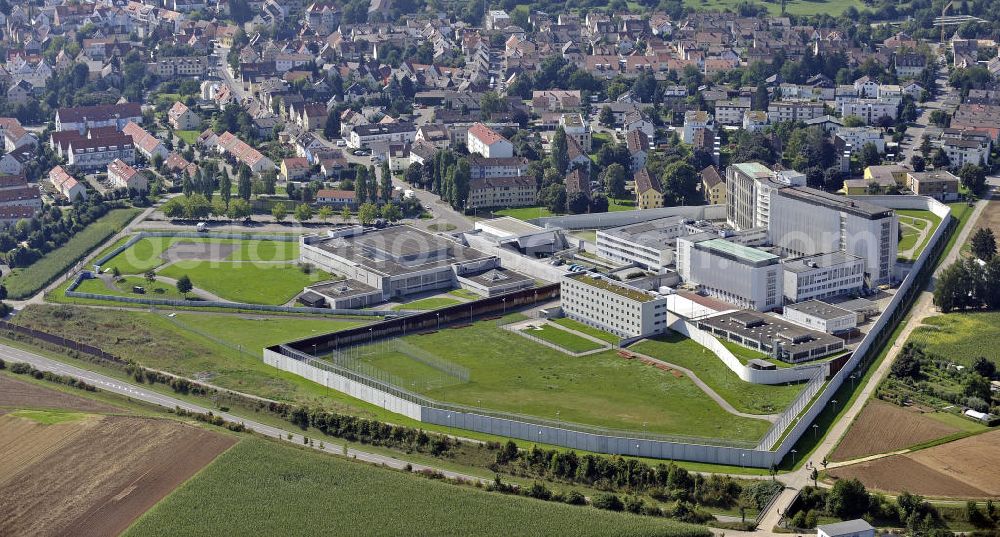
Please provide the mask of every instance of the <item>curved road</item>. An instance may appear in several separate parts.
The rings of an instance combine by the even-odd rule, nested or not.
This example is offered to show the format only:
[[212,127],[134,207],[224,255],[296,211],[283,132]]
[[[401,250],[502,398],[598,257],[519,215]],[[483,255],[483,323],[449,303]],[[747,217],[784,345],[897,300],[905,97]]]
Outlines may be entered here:
[[[8,362],[22,362],[30,364],[37,369],[83,380],[105,391],[112,392],[137,400],[171,409],[179,407],[192,412],[205,413],[210,412],[232,422],[243,423],[246,428],[264,436],[285,440],[303,446],[303,435],[292,431],[264,424],[231,414],[191,403],[149,390],[144,387],[132,384],[16,348],[0,344],[0,357]],[[487,483],[485,479],[448,470],[405,461],[384,455],[348,448],[345,456],[362,461],[402,470],[409,464],[413,471],[422,471],[426,470],[438,472],[451,479],[458,479]],[[327,441],[326,437],[318,438],[314,440],[323,440],[324,447],[310,446],[314,449],[336,455],[345,455],[344,445]]]

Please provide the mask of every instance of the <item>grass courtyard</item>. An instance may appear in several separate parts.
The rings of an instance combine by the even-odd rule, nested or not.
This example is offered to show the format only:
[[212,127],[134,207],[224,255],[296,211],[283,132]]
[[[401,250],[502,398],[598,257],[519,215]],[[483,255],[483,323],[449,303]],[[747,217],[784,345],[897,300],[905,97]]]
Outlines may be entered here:
[[462,303],[462,301],[457,299],[445,297],[430,297],[409,302],[392,307],[392,309],[397,311],[402,310],[434,310]]
[[179,244],[193,244],[206,245],[206,261],[212,259],[249,262],[264,262],[293,261],[299,257],[299,242],[286,242],[266,240],[250,240],[167,237],[145,237],[103,264],[107,269],[117,268],[122,274],[141,274],[149,270],[159,267],[168,262],[167,253],[170,248]]
[[903,261],[912,261],[918,258],[928,243],[930,237],[941,223],[941,218],[929,211],[919,210],[896,210],[899,218],[901,235],[898,245],[899,259]]
[[579,353],[592,351],[603,347],[599,344],[579,336],[567,331],[545,324],[531,328],[525,328],[520,330],[524,333],[534,337],[558,346],[572,353]]
[[168,266],[157,273],[173,279],[178,279],[185,275],[189,276],[195,288],[204,290],[230,301],[252,304],[279,305],[289,302],[307,285],[330,279],[331,275],[319,270],[313,270],[307,274],[294,264],[269,264],[199,261],[183,261]]
[[693,341],[675,333],[652,339],[644,340],[630,347],[636,351],[691,370],[703,381],[738,410],[742,412],[758,414],[768,414],[780,412],[790,404],[803,388],[803,384],[781,385],[761,385],[744,382],[720,360],[708,350]]
[[688,378],[681,378],[634,360],[625,360],[612,350],[575,358],[536,343],[498,327],[495,321],[480,321],[472,325],[400,338],[404,343],[439,360],[467,368],[470,382],[426,389],[426,371],[416,371],[417,366],[399,363],[399,354],[378,343],[358,348],[359,360],[402,379],[415,381],[417,391],[433,399],[500,411],[618,429],[645,430],[650,432],[751,441],[760,437],[770,425],[764,420],[743,418],[726,412]]

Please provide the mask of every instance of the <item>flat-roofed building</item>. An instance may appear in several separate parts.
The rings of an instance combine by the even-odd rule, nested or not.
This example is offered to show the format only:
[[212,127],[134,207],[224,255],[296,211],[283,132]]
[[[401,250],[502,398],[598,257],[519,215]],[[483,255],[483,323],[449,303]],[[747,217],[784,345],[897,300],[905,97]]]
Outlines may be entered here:
[[695,285],[709,295],[740,307],[764,311],[781,306],[783,302],[782,287],[782,267],[778,256],[769,252],[723,239],[712,233],[701,233],[677,238],[676,266],[677,271],[685,282]]
[[789,321],[807,328],[831,334],[840,334],[848,332],[857,327],[857,316],[855,312],[816,300],[811,300],[791,305],[785,305],[782,316]]
[[931,197],[941,201],[951,201],[957,199],[960,181],[960,179],[946,170],[933,170],[922,172],[907,172],[907,186],[914,194]]
[[562,311],[569,318],[611,333],[623,338],[646,337],[666,332],[667,327],[667,301],[665,297],[633,288],[625,284],[582,273],[566,275],[562,280],[560,294]]
[[475,221],[475,230],[482,235],[487,236],[498,246],[503,246],[507,245],[516,247],[519,252],[526,254],[532,254],[542,252],[550,253],[556,251],[562,242],[556,230],[545,228],[507,216],[486,220]]
[[589,153],[592,149],[592,133],[589,125],[580,113],[565,113],[560,115],[559,124],[564,130],[567,137],[575,140],[583,150]]
[[707,331],[720,338],[763,353],[788,363],[798,363],[818,359],[844,350],[845,346],[844,340],[821,331],[805,328],[775,316],[748,310],[726,313],[698,320],[698,328]]
[[533,177],[521,176],[512,177],[496,177],[472,179],[469,183],[469,193],[466,204],[467,209],[518,207],[530,206],[536,204],[537,196],[537,185]]
[[597,254],[603,258],[624,263],[634,263],[645,269],[657,271],[663,267],[674,263],[677,238],[687,234],[686,220],[680,215],[607,229],[599,229],[596,234]]
[[786,260],[783,262],[784,272],[783,294],[786,302],[797,302],[813,299],[822,299],[849,294],[860,294],[864,288],[865,260],[860,257],[839,251]]

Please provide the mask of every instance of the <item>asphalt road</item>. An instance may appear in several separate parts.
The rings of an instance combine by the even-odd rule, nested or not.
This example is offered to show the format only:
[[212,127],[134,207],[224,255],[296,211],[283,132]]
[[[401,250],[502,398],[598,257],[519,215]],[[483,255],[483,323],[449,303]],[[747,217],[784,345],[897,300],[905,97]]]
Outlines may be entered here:
[[[116,393],[137,400],[171,409],[178,407],[192,412],[205,413],[211,412],[222,417],[228,421],[242,423],[249,429],[261,435],[284,440],[303,446],[303,435],[294,431],[271,426],[228,413],[194,404],[152,391],[144,387],[125,382],[33,353],[5,345],[0,344],[0,357],[7,362],[22,362],[30,364],[37,369],[77,378],[93,385],[104,391]],[[378,464],[397,469],[404,469],[408,463],[413,471],[432,470],[440,473],[449,478],[487,482],[481,478],[430,466],[408,462],[387,456],[349,448],[346,452],[347,457],[374,464]],[[323,440],[324,447],[320,448],[317,442],[312,448],[316,450],[344,456],[343,445],[329,441],[323,436],[314,440]]]

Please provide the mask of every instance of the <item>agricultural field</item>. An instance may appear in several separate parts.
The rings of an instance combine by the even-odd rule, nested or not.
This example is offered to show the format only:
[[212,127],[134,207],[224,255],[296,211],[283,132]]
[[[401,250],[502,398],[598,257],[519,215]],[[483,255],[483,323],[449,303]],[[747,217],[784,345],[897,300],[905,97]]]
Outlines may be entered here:
[[[423,356],[469,371],[469,381],[436,388],[423,377],[415,377],[410,367],[393,367],[385,358],[400,352],[399,348],[381,342],[352,349],[352,359],[400,378],[399,382],[433,399],[483,408],[603,427],[649,431],[750,441],[759,438],[769,427],[768,421],[740,417],[726,412],[691,380],[641,363],[637,360],[625,360],[612,350],[576,358],[528,340],[497,326],[497,321],[480,321],[471,325],[397,338],[412,349],[403,349],[403,353]],[[524,320],[518,314],[508,320]]]
[[25,268],[16,268],[6,274],[2,281],[7,288],[10,299],[20,299],[27,298],[39,291],[66,271],[97,246],[122,229],[141,212],[137,209],[116,209],[109,212],[74,235],[62,246],[46,254],[39,260]]
[[[828,14],[837,18],[847,7],[854,7],[860,10],[866,7],[863,2],[856,0],[788,0],[784,5],[785,10],[787,14],[804,15]],[[739,2],[735,0],[684,0],[684,5],[689,8],[698,10],[735,11]],[[782,4],[778,2],[765,2],[757,4],[766,8],[771,16],[780,16],[782,9]]]
[[203,379],[220,386],[279,400],[315,405],[322,397],[322,405],[332,410],[357,412],[352,406],[356,401],[292,374],[276,371],[262,362],[261,353],[263,347],[291,340],[344,329],[362,324],[367,321],[301,317],[295,316],[260,318],[255,316],[207,313],[177,313],[173,318],[153,313],[67,306],[31,305],[16,316],[15,322],[94,345],[123,358],[134,360],[141,365],[193,378]]
[[708,537],[707,529],[662,519],[606,512],[589,507],[578,507],[463,488],[381,468],[372,467],[260,439],[244,439],[137,521],[124,535],[130,537],[147,537],[183,535],[359,535],[538,535],[619,536]]
[[739,411],[757,414],[771,414],[780,412],[789,405],[804,387],[801,383],[788,385],[761,385],[744,382],[717,357],[708,350],[691,340],[677,334],[672,333],[658,338],[644,340],[631,346],[630,349],[690,370]]
[[976,358],[982,356],[1000,366],[1000,312],[973,312],[971,313],[951,313],[925,318],[922,326],[915,329],[909,340],[924,344],[929,352],[945,358],[951,362],[969,367]]
[[519,329],[524,333],[556,345],[566,350],[571,353],[581,353],[596,350],[602,348],[602,345],[579,336],[570,332],[544,324],[536,326]]
[[[0,416],[0,502],[5,508],[0,513],[0,526],[6,535],[67,535],[94,536],[119,534],[138,517],[212,460],[235,443],[235,437],[215,433],[170,420],[144,417],[97,414],[99,403],[44,388],[8,379],[0,381],[17,389],[15,396],[3,395],[7,407],[34,406],[41,395],[52,398],[47,406],[63,405],[59,410],[20,409]],[[44,513],[38,511],[44,504]]]
[[0,408],[23,409],[67,409],[84,412],[114,413],[120,410],[118,408],[86,398],[46,388],[0,374]]
[[935,419],[934,414],[925,414],[916,408],[906,408],[875,399],[869,402],[851,425],[850,429],[830,456],[831,461],[847,461],[882,453],[886,453],[944,438],[963,430],[957,426],[942,419]]
[[936,498],[980,498],[1000,496],[1000,451],[996,447],[1000,439],[1000,431],[992,431],[945,444],[905,454],[891,456],[857,464],[830,469],[827,474],[835,478],[858,478],[869,488],[892,493],[904,491]]

